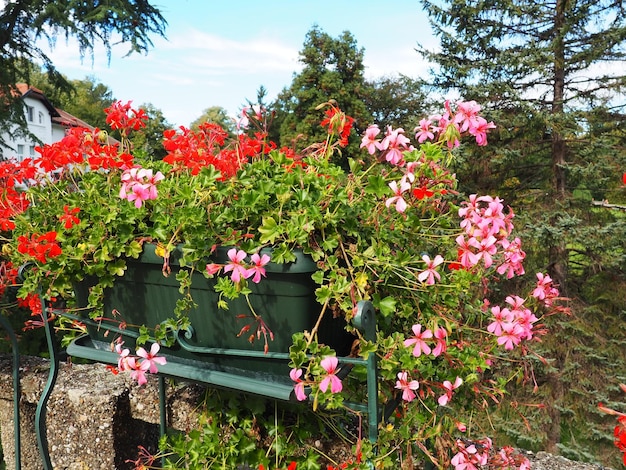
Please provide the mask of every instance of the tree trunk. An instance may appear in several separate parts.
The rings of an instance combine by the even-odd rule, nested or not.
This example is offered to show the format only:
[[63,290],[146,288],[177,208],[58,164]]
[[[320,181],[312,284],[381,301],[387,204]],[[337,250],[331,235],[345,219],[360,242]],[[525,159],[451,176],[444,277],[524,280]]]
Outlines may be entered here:
[[[553,189],[556,202],[565,201],[567,196],[565,166],[567,154],[567,144],[561,132],[563,118],[565,81],[565,64],[564,25],[568,0],[557,0],[554,24],[554,68],[553,99],[551,112],[552,116],[552,153]],[[550,248],[550,274],[554,281],[558,284],[562,294],[567,290],[567,253],[565,244],[557,239]]]
[[[561,132],[563,119],[565,82],[565,53],[564,36],[565,18],[568,0],[557,0],[554,21],[554,68],[553,99],[551,112],[552,116],[552,161],[554,198],[558,208],[558,203],[565,201],[567,196],[565,167],[567,152],[567,144]],[[546,450],[555,453],[558,449],[557,445],[561,439],[561,415],[559,409],[559,404],[563,398],[564,392],[562,384],[560,371],[563,364],[561,360],[557,360],[553,365],[554,369],[548,376],[548,382],[551,392],[551,399],[547,406],[547,412],[551,422],[546,433]],[[559,287],[561,294],[565,296],[567,275],[568,257],[565,241],[555,239],[549,249],[549,274]]]

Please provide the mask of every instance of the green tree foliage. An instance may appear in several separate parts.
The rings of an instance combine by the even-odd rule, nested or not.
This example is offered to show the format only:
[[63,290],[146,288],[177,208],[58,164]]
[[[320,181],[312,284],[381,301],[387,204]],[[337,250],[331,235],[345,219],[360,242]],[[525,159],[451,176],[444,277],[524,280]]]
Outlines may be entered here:
[[43,0],[34,2],[29,0],[12,0],[0,6],[0,98],[0,134],[12,128],[14,124],[19,124],[21,131],[25,133],[26,125],[22,104],[14,84],[21,82],[30,83],[30,63],[43,67],[49,81],[54,87],[69,90],[71,86],[63,75],[57,71],[52,61],[39,45],[42,40],[54,45],[58,37],[66,39],[73,38],[77,40],[81,55],[92,52],[96,43],[103,43],[110,55],[112,44],[121,42],[129,45],[129,52],[145,53],[152,45],[150,37],[154,35],[164,36],[166,22],[158,9],[146,0],[110,0],[106,2],[85,2],[81,0]]
[[371,122],[372,116],[368,111],[364,101],[367,95],[367,85],[364,78],[363,49],[358,47],[355,39],[348,31],[344,32],[337,38],[333,38],[315,26],[307,33],[303,48],[300,52],[300,60],[304,66],[302,71],[295,75],[291,85],[281,91],[271,108],[277,112],[273,126],[270,130],[270,138],[282,145],[302,149],[315,142],[325,141],[326,131],[318,124],[324,111],[315,109],[332,99],[336,101],[340,108],[349,115],[355,118],[356,133],[344,153],[344,157],[353,153],[358,147],[358,136]]
[[[403,126],[409,135],[419,123],[419,119],[428,114],[428,109],[434,108],[435,103],[430,103],[426,92],[420,81],[404,75],[397,76],[383,76],[367,82],[367,93],[364,99],[367,108],[373,116],[373,122],[382,128],[386,125],[390,125],[395,128]],[[441,103],[436,103],[435,109],[441,108]]]
[[[438,51],[419,50],[435,64],[432,85],[439,93],[454,91],[489,108],[489,117],[499,125],[486,150],[464,152],[465,160],[457,162],[459,178],[467,192],[497,193],[518,210],[517,226],[526,226],[527,267],[548,271],[573,300],[574,318],[555,320],[550,329],[555,341],[544,341],[542,348],[553,360],[544,367],[539,361],[537,375],[548,408],[534,430],[539,446],[561,451],[577,458],[590,458],[586,449],[601,442],[610,446],[611,438],[596,411],[597,401],[610,401],[616,381],[625,379],[615,374],[624,368],[622,315],[626,307],[624,295],[615,295],[626,283],[622,269],[626,261],[626,218],[623,211],[603,208],[598,201],[622,202],[626,196],[620,177],[626,166],[625,100],[626,12],[621,3],[611,0],[443,0],[439,1],[421,0],[441,44]],[[517,439],[527,431],[511,425],[515,411],[502,422]],[[595,452],[596,456],[607,455],[607,449]]]

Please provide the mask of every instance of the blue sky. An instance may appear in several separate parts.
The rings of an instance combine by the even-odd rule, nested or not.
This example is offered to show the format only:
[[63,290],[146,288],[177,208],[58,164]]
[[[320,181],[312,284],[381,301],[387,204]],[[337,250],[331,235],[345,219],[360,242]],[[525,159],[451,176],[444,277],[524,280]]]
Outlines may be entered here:
[[134,54],[125,58],[126,49],[122,46],[113,48],[110,63],[103,48],[98,47],[94,57],[80,58],[77,47],[73,41],[60,40],[50,54],[59,70],[73,80],[92,76],[112,89],[114,96],[123,101],[132,100],[135,105],[150,103],[163,111],[168,121],[175,125],[188,125],[208,107],[221,105],[232,115],[236,114],[247,101],[255,99],[258,88],[262,85],[267,89],[269,100],[291,83],[294,73],[299,72],[298,52],[302,47],[307,33],[315,23],[325,32],[336,38],[345,30],[352,32],[359,46],[365,49],[366,78],[370,78],[401,73],[412,77],[425,76],[428,66],[414,50],[418,42],[430,48],[436,47],[427,19],[417,0],[385,2],[365,0],[353,1],[300,1],[269,0],[265,1],[155,0],[168,22],[167,39],[153,37],[154,47],[146,56]]

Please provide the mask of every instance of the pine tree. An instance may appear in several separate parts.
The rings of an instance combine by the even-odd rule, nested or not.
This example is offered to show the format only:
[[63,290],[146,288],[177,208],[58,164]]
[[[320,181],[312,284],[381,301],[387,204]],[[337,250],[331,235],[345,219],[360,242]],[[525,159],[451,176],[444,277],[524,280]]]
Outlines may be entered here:
[[[626,218],[618,211],[599,209],[591,202],[608,200],[619,203],[625,196],[620,177],[626,166],[625,101],[626,12],[620,0],[421,0],[441,45],[438,51],[419,50],[434,63],[432,78],[433,89],[445,93],[453,91],[488,108],[489,117],[499,125],[486,149],[465,152],[465,161],[458,161],[458,172],[467,192],[496,192],[517,210],[516,226],[525,227],[529,267],[548,271],[568,296],[575,299],[575,319],[551,324],[553,340],[546,339],[542,347],[552,362],[544,368],[538,363],[538,380],[548,386],[543,388],[548,407],[541,430],[544,447],[554,451],[569,448],[572,457],[589,458],[583,447],[595,441],[610,442],[610,437],[594,426],[596,399],[609,400],[609,384],[616,382],[615,371],[625,366],[622,348],[624,329],[613,315],[626,307],[623,297],[610,294],[624,285]],[[615,324],[598,322],[600,311],[603,319],[613,318]],[[594,368],[582,378],[578,369]],[[572,367],[569,360],[575,357],[578,367]]]
[[307,33],[303,48],[300,52],[300,60],[304,66],[301,72],[295,75],[291,85],[280,93],[271,107],[277,113],[269,137],[282,145],[302,149],[313,143],[325,140],[326,130],[318,125],[324,115],[324,110],[315,109],[330,100],[335,100],[340,109],[355,119],[355,128],[349,145],[344,153],[344,157],[358,151],[358,134],[371,123],[371,114],[367,111],[364,100],[367,95],[363,61],[364,50],[358,48],[355,38],[348,31],[344,32],[337,38],[333,38],[315,26]]

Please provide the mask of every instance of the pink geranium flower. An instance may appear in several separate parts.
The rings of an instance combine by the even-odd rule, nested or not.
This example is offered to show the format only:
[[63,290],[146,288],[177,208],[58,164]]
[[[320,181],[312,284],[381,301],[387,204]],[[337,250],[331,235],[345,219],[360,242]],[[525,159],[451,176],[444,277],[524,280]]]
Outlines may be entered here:
[[522,339],[526,334],[525,330],[517,323],[513,322],[514,323],[504,323],[502,326],[502,330],[501,334],[497,337],[497,343],[504,346],[506,350],[511,350],[520,343]]
[[294,386],[294,390],[297,400],[302,401],[306,400],[307,398],[304,387],[304,383],[301,379],[302,373],[303,375],[302,369],[290,369],[290,375],[291,379],[295,382]]
[[149,363],[137,361],[135,357],[128,357],[126,361],[127,370],[129,370],[131,379],[136,380],[139,386],[143,385],[147,383],[147,379],[145,375],[146,371],[150,367]]
[[341,392],[342,388],[342,383],[340,379],[336,376],[338,365],[338,361],[337,357],[333,356],[328,356],[321,360],[320,366],[326,371],[327,375],[321,381],[319,386],[321,391],[326,392],[329,386],[332,393],[336,393]]
[[134,167],[124,171],[121,177],[122,185],[119,193],[119,197],[134,203],[137,208],[141,207],[144,201],[156,199],[158,195],[156,185],[160,181],[164,179],[164,176],[160,171],[153,175],[153,170],[139,167]]
[[141,346],[137,351],[137,356],[143,358],[142,365],[147,364],[146,368],[153,374],[158,372],[157,364],[162,365],[166,365],[166,358],[157,356],[160,349],[159,343],[153,343],[151,347],[150,352],[148,352]]
[[364,148],[365,147],[370,155],[373,155],[377,150],[381,150],[382,146],[380,142],[376,137],[380,132],[380,130],[377,125],[370,125],[366,130],[363,136],[360,148]]
[[504,325],[512,323],[514,318],[511,312],[508,308],[503,308],[502,310],[499,306],[495,306],[490,309],[493,315],[493,321],[487,326],[487,330],[497,336],[502,335]]
[[400,128],[394,130],[391,126],[388,126],[386,134],[381,143],[381,149],[386,151],[385,156],[386,160],[393,165],[400,165],[403,161],[403,156],[402,152],[405,150],[409,150],[409,146],[410,140],[404,134],[404,130]]
[[426,264],[426,270],[421,272],[418,276],[418,280],[421,282],[425,282],[427,285],[431,285],[435,284],[435,279],[439,281],[441,278],[440,274],[436,270],[437,266],[443,263],[444,260],[442,256],[438,255],[437,254],[433,260],[430,259],[428,255],[423,255],[422,259]]
[[436,340],[436,346],[432,351],[433,357],[437,357],[446,352],[447,348],[446,337],[447,339],[447,332],[445,328],[440,327],[435,329],[433,333]]
[[453,391],[462,385],[463,381],[460,377],[457,377],[454,384],[447,380],[443,382],[443,388],[447,391],[437,399],[440,406],[444,406],[448,404],[451,399],[452,399]]
[[115,352],[119,355],[118,362],[118,367],[119,371],[123,371],[127,370],[126,362],[130,354],[130,350],[126,348],[123,348],[123,342],[118,342],[115,346]]
[[387,199],[385,203],[386,207],[390,207],[394,203],[397,212],[402,213],[406,210],[407,204],[403,197],[403,193],[409,190],[412,186],[404,179],[400,181],[400,187],[396,181],[389,182],[389,188],[393,191],[394,195],[393,197]]
[[478,263],[480,259],[478,255],[475,251],[480,250],[480,243],[473,237],[466,239],[464,235],[459,235],[456,239],[457,244],[459,245],[458,258],[459,262],[463,268],[468,269],[474,266]]
[[419,382],[416,380],[410,380],[409,381],[407,371],[397,373],[397,377],[398,379],[394,388],[402,390],[402,399],[410,403],[416,396],[414,390],[417,390],[419,387]]
[[414,129],[416,133],[415,137],[420,144],[427,140],[431,140],[434,139],[434,135],[432,131],[431,124],[431,120],[427,119],[423,119],[419,121],[419,126]]
[[231,280],[236,283],[238,283],[242,280],[250,276],[248,269],[243,265],[243,261],[247,255],[245,251],[232,248],[227,253],[228,258],[230,259],[230,263],[226,264],[224,268],[224,272],[231,272]]
[[427,329],[422,332],[422,325],[418,324],[412,325],[412,329],[414,336],[403,341],[404,347],[414,346],[413,351],[413,355],[418,358],[422,353],[427,354],[431,354],[431,349],[428,345],[424,340],[427,339],[432,338],[433,335],[431,330]]
[[252,265],[248,270],[246,277],[252,276],[252,281],[255,283],[259,283],[262,277],[266,277],[266,271],[264,267],[266,265],[270,262],[270,256],[266,254],[261,255],[254,253],[250,258]]

